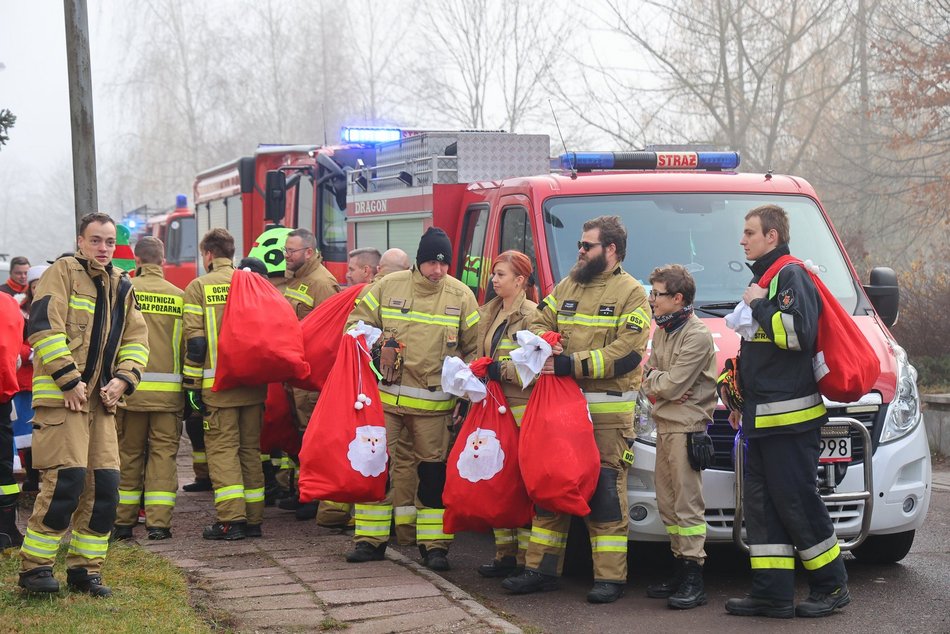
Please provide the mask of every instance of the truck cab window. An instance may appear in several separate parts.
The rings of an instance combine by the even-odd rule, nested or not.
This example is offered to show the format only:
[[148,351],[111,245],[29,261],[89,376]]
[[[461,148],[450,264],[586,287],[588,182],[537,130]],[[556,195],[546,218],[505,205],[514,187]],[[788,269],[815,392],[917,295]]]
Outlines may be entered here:
[[347,231],[345,219],[345,211],[338,206],[332,190],[329,186],[325,186],[320,189],[321,213],[319,237],[321,253],[324,259],[329,261],[346,262],[347,258]]
[[466,212],[460,253],[457,268],[458,279],[468,286],[477,297],[479,292],[480,282],[482,276],[484,247],[489,213],[489,208],[485,205],[472,205]]
[[502,213],[501,230],[498,253],[510,250],[515,250],[523,253],[531,259],[532,270],[537,271],[537,263],[534,242],[530,222],[526,208],[521,206],[512,206],[504,209]]

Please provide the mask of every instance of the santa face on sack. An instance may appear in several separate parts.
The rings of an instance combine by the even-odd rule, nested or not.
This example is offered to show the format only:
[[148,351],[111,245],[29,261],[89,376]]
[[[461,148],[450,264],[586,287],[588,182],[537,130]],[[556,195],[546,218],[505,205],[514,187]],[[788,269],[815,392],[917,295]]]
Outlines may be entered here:
[[374,477],[383,473],[386,469],[388,457],[386,447],[386,428],[381,426],[362,426],[356,428],[355,438],[350,442],[347,456],[353,469],[357,471],[366,477]]
[[468,436],[464,449],[460,454],[457,464],[458,470],[461,477],[473,483],[482,480],[488,480],[501,471],[504,464],[505,454],[494,431],[478,428]]

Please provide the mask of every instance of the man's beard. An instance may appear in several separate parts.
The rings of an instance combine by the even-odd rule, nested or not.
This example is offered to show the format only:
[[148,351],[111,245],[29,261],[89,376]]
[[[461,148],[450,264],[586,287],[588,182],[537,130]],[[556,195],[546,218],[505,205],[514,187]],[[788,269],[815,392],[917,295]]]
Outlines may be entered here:
[[601,254],[586,261],[579,259],[570,271],[570,276],[573,281],[579,284],[586,284],[590,282],[597,276],[605,271],[607,267],[606,255],[602,252]]

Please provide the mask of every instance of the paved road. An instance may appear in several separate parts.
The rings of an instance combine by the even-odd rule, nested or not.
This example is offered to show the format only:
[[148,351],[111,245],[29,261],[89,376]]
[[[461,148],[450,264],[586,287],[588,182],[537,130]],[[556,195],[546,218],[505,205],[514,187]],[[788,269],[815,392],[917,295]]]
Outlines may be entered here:
[[[806,624],[800,620],[780,621],[770,619],[733,617],[724,612],[723,604],[730,597],[744,595],[748,582],[748,560],[729,545],[711,548],[705,574],[710,604],[687,612],[669,610],[663,601],[645,597],[645,586],[662,578],[669,563],[668,549],[651,544],[632,544],[629,580],[625,597],[610,606],[591,606],[584,599],[592,581],[589,570],[566,575],[561,591],[517,597],[504,593],[497,580],[483,580],[473,571],[478,564],[487,562],[494,553],[490,536],[466,534],[458,537],[450,555],[453,570],[442,575],[474,596],[478,600],[524,627],[527,632],[575,633],[719,631],[750,632],[801,632]],[[853,603],[834,617],[806,623],[810,628],[833,632],[908,632],[950,633],[950,472],[937,473],[930,511],[909,555],[899,564],[884,566],[862,564],[850,558],[847,563]],[[807,586],[799,572],[798,597],[807,596]],[[399,548],[402,553],[419,559],[415,547]]]

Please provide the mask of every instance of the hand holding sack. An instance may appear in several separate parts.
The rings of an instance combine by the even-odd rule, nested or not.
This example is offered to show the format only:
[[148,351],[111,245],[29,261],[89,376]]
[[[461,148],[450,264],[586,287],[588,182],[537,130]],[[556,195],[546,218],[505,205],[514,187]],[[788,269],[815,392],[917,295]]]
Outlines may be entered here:
[[300,499],[331,499],[338,502],[363,503],[383,500],[386,492],[388,454],[384,418],[375,374],[371,364],[370,349],[381,331],[361,323],[342,337],[333,367],[324,386],[323,396],[319,398],[304,436],[300,456],[300,474],[299,481]]
[[[522,475],[528,494],[535,504],[548,511],[584,516],[590,513],[588,502],[594,493],[600,472],[600,454],[593,435],[593,427],[585,397],[573,378],[545,374],[540,376],[529,398],[522,421],[519,454]],[[547,331],[542,338],[552,345],[559,343],[560,335]]]
[[303,340],[304,358],[310,365],[310,373],[305,378],[290,381],[293,386],[308,391],[322,391],[336,358],[336,354],[349,316],[360,293],[367,284],[358,284],[345,289],[322,302],[300,322]]
[[[530,522],[532,515],[532,505],[522,480],[518,461],[519,451],[518,429],[503,394],[500,384],[492,380],[487,383],[481,396],[471,407],[447,460],[446,482],[442,498],[445,505],[444,521],[445,531],[451,533],[468,530],[479,531],[494,528],[517,528]],[[464,371],[478,379],[485,377],[490,358],[485,357],[474,362]]]
[[264,278],[257,274],[236,269],[232,278],[218,339],[215,378],[212,391],[216,392],[244,386],[253,386],[302,378],[309,374],[310,369],[304,358],[303,340],[299,323],[287,300]]
[[301,445],[300,435],[297,430],[290,398],[282,383],[269,383],[267,391],[260,440],[260,448],[263,453],[269,453],[275,450],[280,450],[295,456],[299,453]]

